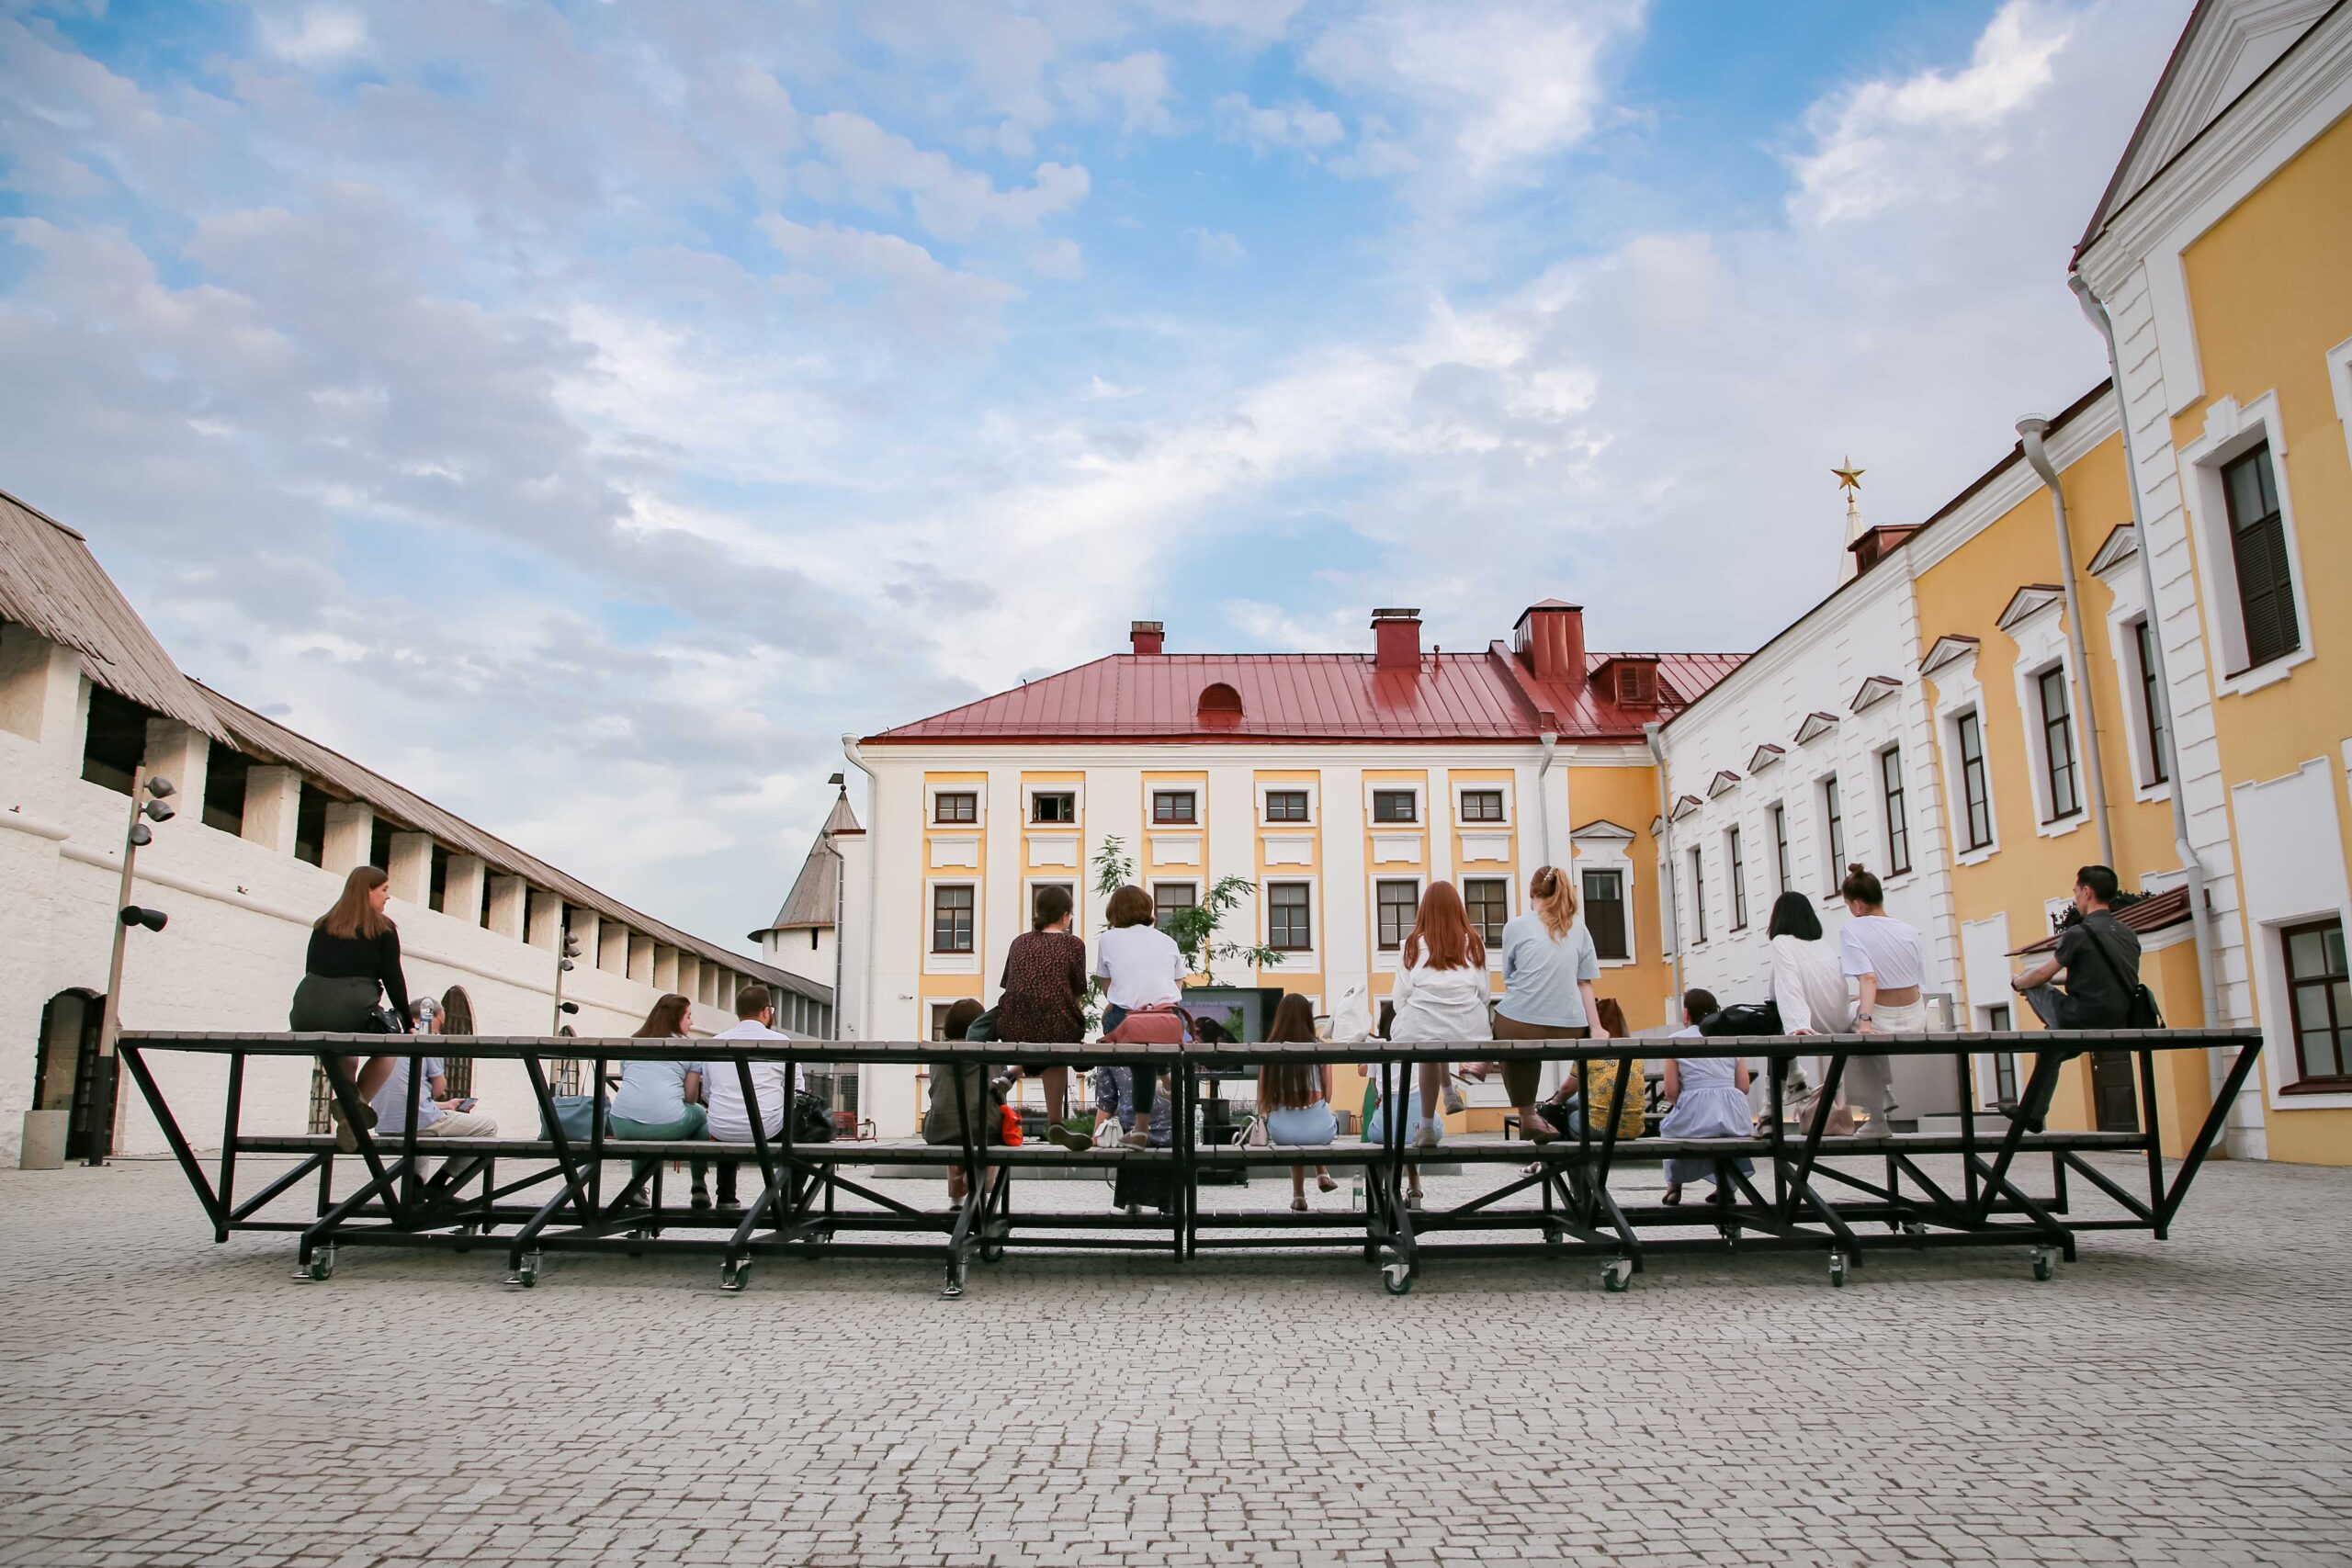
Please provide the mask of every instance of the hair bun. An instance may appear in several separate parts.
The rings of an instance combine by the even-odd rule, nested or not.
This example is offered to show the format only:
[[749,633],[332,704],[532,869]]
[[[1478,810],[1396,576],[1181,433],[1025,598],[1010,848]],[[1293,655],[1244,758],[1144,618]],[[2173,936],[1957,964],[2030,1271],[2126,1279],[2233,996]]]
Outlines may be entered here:
[[1866,867],[1860,863],[1849,863],[1849,874],[1857,874],[1865,873]]

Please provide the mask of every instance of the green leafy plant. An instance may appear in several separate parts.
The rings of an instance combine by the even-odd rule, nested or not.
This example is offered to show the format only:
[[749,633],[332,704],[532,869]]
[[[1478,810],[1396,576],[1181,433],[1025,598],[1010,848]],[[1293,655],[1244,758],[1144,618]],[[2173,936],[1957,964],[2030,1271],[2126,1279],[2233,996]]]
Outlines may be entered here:
[[[1239,961],[1261,969],[1280,962],[1280,953],[1267,944],[1217,941],[1217,933],[1227,918],[1242,908],[1257,887],[1251,879],[1236,875],[1219,879],[1197,904],[1170,912],[1163,928],[1182,952],[1191,970],[1206,974],[1210,984],[1217,984],[1215,969],[1216,963]],[[1120,837],[1107,834],[1092,859],[1098,893],[1106,897],[1135,880],[1136,865]],[[1091,989],[1088,1004],[1091,1010],[1097,998]]]

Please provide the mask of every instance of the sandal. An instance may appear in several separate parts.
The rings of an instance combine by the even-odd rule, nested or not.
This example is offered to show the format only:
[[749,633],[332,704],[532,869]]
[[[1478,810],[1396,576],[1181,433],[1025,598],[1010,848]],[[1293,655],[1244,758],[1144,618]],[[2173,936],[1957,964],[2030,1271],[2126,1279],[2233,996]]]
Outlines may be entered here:
[[1555,1140],[1561,1136],[1559,1129],[1547,1120],[1539,1110],[1521,1117],[1521,1132],[1526,1141],[1540,1145]]
[[1682,1200],[1682,1192],[1681,1184],[1676,1183],[1668,1186],[1661,1201],[1665,1206],[1679,1206]]
[[1317,1176],[1317,1186],[1319,1190],[1325,1193],[1335,1192],[1338,1189],[1338,1184],[1335,1179],[1327,1174]]
[[1290,1207],[1294,1213],[1306,1213],[1310,1210],[1307,1201],[1302,1196],[1293,1198]]

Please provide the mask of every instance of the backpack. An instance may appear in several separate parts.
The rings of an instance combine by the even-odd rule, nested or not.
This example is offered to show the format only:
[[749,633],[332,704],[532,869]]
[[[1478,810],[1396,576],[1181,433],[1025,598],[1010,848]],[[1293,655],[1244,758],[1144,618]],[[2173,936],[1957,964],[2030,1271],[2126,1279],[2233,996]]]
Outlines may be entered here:
[[1759,1004],[1734,1004],[1723,1008],[1701,1021],[1698,1026],[1702,1037],[1735,1036],[1771,1036],[1783,1034],[1785,1031],[1776,1001],[1769,999]]
[[795,1095],[790,1111],[793,1141],[797,1144],[831,1142],[834,1136],[832,1119],[823,1100],[812,1093],[802,1091]]

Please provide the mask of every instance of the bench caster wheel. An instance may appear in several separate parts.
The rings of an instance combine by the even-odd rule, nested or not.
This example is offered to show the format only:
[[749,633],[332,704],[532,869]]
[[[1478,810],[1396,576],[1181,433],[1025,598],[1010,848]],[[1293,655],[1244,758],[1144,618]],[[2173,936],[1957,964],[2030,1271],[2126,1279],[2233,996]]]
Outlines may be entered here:
[[528,1290],[536,1285],[542,1256],[535,1250],[523,1255],[509,1282]]
[[1386,1293],[1396,1296],[1408,1294],[1410,1291],[1414,1276],[1412,1266],[1402,1262],[1393,1262],[1383,1266],[1383,1283]]
[[1600,1277],[1605,1291],[1611,1293],[1621,1293],[1629,1291],[1633,1275],[1633,1261],[1626,1258],[1616,1258],[1603,1265]]
[[2038,1281],[2046,1281],[2053,1276],[2053,1250],[2047,1247],[2036,1247],[2031,1254],[2032,1278]]
[[961,1259],[949,1264],[942,1294],[944,1299],[960,1299],[965,1292],[966,1276],[966,1265]]
[[332,1279],[335,1265],[335,1249],[331,1246],[317,1248],[302,1275],[310,1281],[322,1282]]
[[745,1288],[751,1266],[750,1259],[722,1259],[720,1290],[730,1292],[740,1292]]
[[1829,1280],[1833,1287],[1842,1287],[1846,1281],[1848,1264],[1847,1255],[1841,1251],[1834,1251],[1829,1254],[1828,1261]]
[[978,1257],[983,1263],[992,1264],[1001,1261],[1005,1255],[1005,1243],[1001,1240],[982,1240],[978,1247]]

